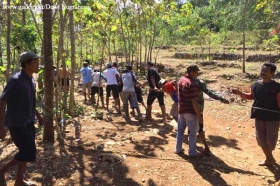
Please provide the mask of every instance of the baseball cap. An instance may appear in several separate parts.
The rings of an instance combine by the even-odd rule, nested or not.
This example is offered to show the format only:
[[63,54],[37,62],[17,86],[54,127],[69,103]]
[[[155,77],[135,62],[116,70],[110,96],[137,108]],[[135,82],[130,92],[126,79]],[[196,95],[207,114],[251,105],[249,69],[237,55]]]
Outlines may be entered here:
[[107,68],[112,68],[112,63],[107,63],[106,67],[107,65]]
[[187,68],[187,72],[194,71],[200,71],[199,67],[197,66],[199,65],[193,64],[189,65]]
[[130,65],[126,65],[126,69],[130,70],[131,71],[132,70],[132,66]]
[[162,78],[159,82],[159,86],[160,85],[164,84],[167,80],[163,79]]
[[39,56],[33,52],[29,51],[27,51],[20,54],[20,62],[24,62],[29,60],[32,59],[41,58],[44,56]]
[[149,61],[148,63],[147,61],[147,65],[152,66],[154,66],[154,63]]

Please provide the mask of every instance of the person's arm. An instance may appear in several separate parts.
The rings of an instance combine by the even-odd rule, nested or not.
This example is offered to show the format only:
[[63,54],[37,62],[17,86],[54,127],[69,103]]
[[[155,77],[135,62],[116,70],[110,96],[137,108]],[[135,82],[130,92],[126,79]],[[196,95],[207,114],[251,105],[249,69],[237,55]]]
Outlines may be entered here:
[[142,87],[143,87],[148,84],[148,80],[146,80],[142,83]]
[[173,81],[173,86],[175,89],[177,93],[178,91],[178,85],[176,81],[174,79]]
[[0,101],[0,139],[4,139],[6,135],[5,124],[5,117],[6,103],[7,103],[6,100],[2,99]]
[[198,85],[201,90],[210,97],[216,100],[219,100],[224,103],[228,103],[228,101],[223,97],[219,95],[215,92],[207,87],[206,83],[202,81],[199,81],[199,85]]
[[191,100],[193,108],[197,116],[199,123],[203,123],[203,120],[199,109],[199,105],[197,101],[198,93],[199,89],[198,91],[198,86],[194,85],[191,85],[189,88],[189,96]]
[[238,89],[232,89],[232,93],[238,95],[243,99],[253,100],[254,99],[253,94],[253,92],[251,88],[249,93],[242,92]]
[[151,81],[154,88],[154,91],[158,91],[158,87],[157,89],[155,79],[154,77],[151,77]]
[[41,115],[38,111],[39,110],[35,109],[35,113],[38,120],[40,126],[44,125],[44,121],[42,116]]

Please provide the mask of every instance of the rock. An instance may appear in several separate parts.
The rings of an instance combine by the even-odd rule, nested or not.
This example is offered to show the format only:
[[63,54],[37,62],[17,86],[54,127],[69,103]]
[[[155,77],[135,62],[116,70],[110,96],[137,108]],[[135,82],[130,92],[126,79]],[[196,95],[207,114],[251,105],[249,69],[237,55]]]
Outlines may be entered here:
[[110,141],[106,142],[106,145],[113,145],[117,144],[113,141]]
[[143,183],[145,183],[145,179],[143,177],[142,182]]
[[241,125],[238,125],[239,128],[241,128]]
[[241,136],[243,135],[241,132],[239,132],[237,133],[235,134]]
[[230,127],[226,127],[226,130],[230,130]]

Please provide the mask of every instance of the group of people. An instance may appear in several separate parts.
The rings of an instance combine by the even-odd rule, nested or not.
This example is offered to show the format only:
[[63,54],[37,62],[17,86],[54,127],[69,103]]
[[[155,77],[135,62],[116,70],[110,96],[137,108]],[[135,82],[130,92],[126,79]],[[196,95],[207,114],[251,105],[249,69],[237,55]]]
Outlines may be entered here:
[[[88,66],[88,62],[85,62],[81,71],[83,78],[83,89],[85,100],[87,99],[86,89],[90,90],[92,94],[99,92],[103,106],[104,106],[101,78],[105,80],[107,84],[106,89],[106,108],[108,108],[110,93],[113,92],[113,96],[115,100],[116,107],[120,112],[119,92],[122,91],[122,99],[126,118],[129,119],[128,106],[129,101],[131,107],[136,109],[140,120],[142,118],[137,101],[141,102],[137,94],[138,88],[149,84],[149,92],[147,100],[146,118],[150,120],[153,101],[157,99],[161,108],[163,121],[166,122],[166,110],[164,102],[164,92],[171,96],[174,103],[171,110],[171,114],[178,122],[175,152],[176,154],[183,152],[182,143],[185,130],[187,126],[189,130],[189,156],[199,156],[196,146],[197,131],[205,146],[204,153],[210,153],[210,150],[206,142],[203,130],[203,111],[204,105],[203,92],[215,99],[220,100],[224,103],[230,103],[225,99],[207,88],[206,84],[197,78],[200,68],[196,65],[191,65],[187,67],[187,73],[181,77],[178,82],[161,79],[152,62],[147,62],[147,67],[148,73],[146,81],[140,84],[132,70],[132,66],[127,66],[120,77],[115,65],[107,64],[107,69],[102,73],[95,70],[93,72]],[[0,185],[6,185],[5,178],[5,172],[13,166],[18,166],[15,185],[33,185],[24,179],[27,163],[36,160],[35,130],[34,121],[36,116],[40,125],[43,125],[43,118],[36,109],[36,101],[35,97],[36,93],[35,83],[33,77],[33,73],[38,73],[39,69],[39,56],[32,52],[23,52],[20,56],[21,71],[13,75],[8,82],[0,98],[0,139],[4,139],[7,134],[3,123],[7,123],[13,142],[19,150],[11,160],[0,166]],[[258,144],[262,149],[266,159],[258,164],[261,166],[270,166],[275,165],[276,161],[272,153],[276,146],[278,136],[280,116],[280,84],[276,82],[272,79],[276,71],[276,67],[274,63],[266,63],[262,66],[261,73],[262,79],[253,84],[249,93],[242,92],[237,89],[232,90],[233,93],[239,95],[244,99],[254,99],[250,117],[255,119],[255,123],[256,137]]]

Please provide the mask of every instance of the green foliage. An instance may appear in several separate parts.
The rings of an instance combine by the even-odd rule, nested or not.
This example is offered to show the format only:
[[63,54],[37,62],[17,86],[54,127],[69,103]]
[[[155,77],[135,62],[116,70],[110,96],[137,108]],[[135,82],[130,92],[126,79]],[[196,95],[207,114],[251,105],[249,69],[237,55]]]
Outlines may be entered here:
[[22,50],[24,51],[29,50],[33,51],[36,53],[37,51],[35,45],[36,45],[37,37],[37,33],[34,25],[21,25],[17,24],[19,25],[15,25],[12,31],[11,36],[11,44],[14,46],[18,46],[16,45],[22,46]]

